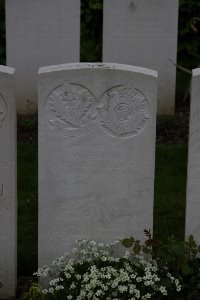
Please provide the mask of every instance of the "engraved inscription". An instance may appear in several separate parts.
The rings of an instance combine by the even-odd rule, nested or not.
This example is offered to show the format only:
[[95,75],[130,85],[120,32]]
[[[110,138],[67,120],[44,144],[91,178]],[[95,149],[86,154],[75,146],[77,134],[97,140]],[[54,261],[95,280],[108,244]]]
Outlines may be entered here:
[[103,94],[99,100],[100,104],[98,107],[100,121],[100,125],[105,132],[114,136],[122,138],[131,137],[141,132],[144,128],[149,118],[149,104],[145,96],[142,92],[137,89],[131,88],[125,85],[121,85],[112,88],[108,90]]
[[0,129],[2,128],[5,122],[6,114],[7,109],[5,100],[1,94],[0,95]]
[[86,87],[73,83],[65,82],[64,84],[54,89],[50,94],[47,99],[48,121],[49,126],[56,131],[61,134],[67,136],[80,136],[88,132],[92,127],[95,121],[96,116],[95,111],[95,104],[96,100],[94,96]]

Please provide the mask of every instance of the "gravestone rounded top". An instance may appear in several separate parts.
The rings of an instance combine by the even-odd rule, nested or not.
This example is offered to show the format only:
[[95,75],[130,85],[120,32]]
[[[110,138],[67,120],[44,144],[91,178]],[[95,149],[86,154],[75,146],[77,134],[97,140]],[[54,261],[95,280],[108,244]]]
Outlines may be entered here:
[[200,68],[197,68],[192,70],[192,75],[195,76],[199,76],[200,74]]
[[110,69],[115,70],[128,71],[136,73],[140,73],[158,78],[157,71],[146,68],[142,68],[140,67],[123,64],[111,63],[68,63],[70,64],[66,64],[54,65],[45,67],[41,67],[38,72],[40,74],[59,71],[73,70],[80,69],[94,69],[92,68],[99,69]]
[[13,68],[1,65],[0,66],[0,72],[5,73],[12,75],[15,73],[15,69]]

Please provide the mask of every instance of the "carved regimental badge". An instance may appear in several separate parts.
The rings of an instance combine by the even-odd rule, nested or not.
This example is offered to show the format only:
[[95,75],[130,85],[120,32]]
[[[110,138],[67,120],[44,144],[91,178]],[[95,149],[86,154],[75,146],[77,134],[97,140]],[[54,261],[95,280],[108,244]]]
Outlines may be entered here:
[[0,93],[0,129],[2,128],[5,122],[6,115],[7,109],[6,103],[4,98]]
[[48,113],[48,122],[52,129],[56,130],[59,133],[66,136],[80,136],[88,132],[92,127],[96,116],[95,111],[95,98],[91,92],[86,88],[80,85],[67,82],[53,90],[50,94],[47,99]]
[[131,88],[125,85],[114,87],[108,90],[103,94],[99,100],[100,104],[98,108],[100,121],[100,125],[105,132],[114,136],[122,138],[131,137],[141,132],[145,126],[147,121],[149,118],[149,104],[145,96],[142,92],[137,89]]

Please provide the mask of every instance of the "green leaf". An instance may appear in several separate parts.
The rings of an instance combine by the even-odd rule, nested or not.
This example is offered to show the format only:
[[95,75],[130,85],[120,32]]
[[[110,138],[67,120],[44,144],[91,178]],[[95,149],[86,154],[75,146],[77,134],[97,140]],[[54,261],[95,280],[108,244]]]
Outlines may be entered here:
[[190,235],[188,240],[189,242],[189,246],[192,248],[197,248],[197,244],[195,240],[194,239],[193,235]]
[[153,251],[149,248],[145,246],[142,246],[143,253],[147,254],[151,254],[152,252]]
[[187,276],[188,275],[192,273],[193,270],[194,269],[190,268],[188,264],[182,264],[181,266],[181,270],[183,274]]
[[141,247],[142,248],[140,244],[139,243],[135,243],[134,248],[133,246],[133,251],[135,255],[139,255],[141,251]]
[[103,7],[103,1],[101,0],[89,0],[89,7],[93,9],[102,9]]
[[179,257],[184,255],[185,251],[184,253],[184,248],[180,245],[181,246],[177,245],[176,245],[173,250],[174,254]]
[[90,5],[90,8],[100,10],[102,9],[102,3],[101,3],[95,2],[97,3],[90,3],[89,7]]
[[122,245],[127,248],[129,248],[133,246],[134,240],[131,238],[127,238],[122,240]]

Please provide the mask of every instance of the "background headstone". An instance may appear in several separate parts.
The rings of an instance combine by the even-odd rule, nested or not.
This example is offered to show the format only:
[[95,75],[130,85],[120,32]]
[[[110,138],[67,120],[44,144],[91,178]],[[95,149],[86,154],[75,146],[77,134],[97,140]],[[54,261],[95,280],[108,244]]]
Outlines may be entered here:
[[153,216],[155,145],[155,137],[157,97],[157,72],[150,70],[125,65],[111,64],[67,64],[69,65],[52,66],[40,69],[39,74],[39,265],[43,265],[70,250],[75,240],[87,238],[102,241],[112,241],[120,237],[126,237],[132,235],[142,240],[144,239],[143,229],[153,227]]
[[104,7],[103,45],[103,61],[128,64],[143,67],[150,68],[158,71],[159,84],[158,85],[158,114],[173,114],[175,105],[176,67],[169,61],[171,60],[176,64],[177,46],[178,14],[178,0],[169,0],[165,1],[157,0],[104,0]]
[[191,97],[190,120],[189,139],[188,162],[187,187],[186,210],[186,238],[191,234],[193,234],[196,240],[200,243],[200,69],[193,69],[192,88]]
[[15,295],[17,272],[16,268],[17,256],[17,209],[16,186],[16,113],[14,85],[14,69],[0,66],[0,281],[3,285],[3,288],[0,288],[0,299],[6,297],[12,297]]
[[7,65],[16,68],[16,82],[17,104],[17,109],[19,114],[34,114],[37,110],[37,72],[39,67],[54,64],[66,63],[79,61],[80,21],[80,0],[16,0],[6,0],[6,39]]

